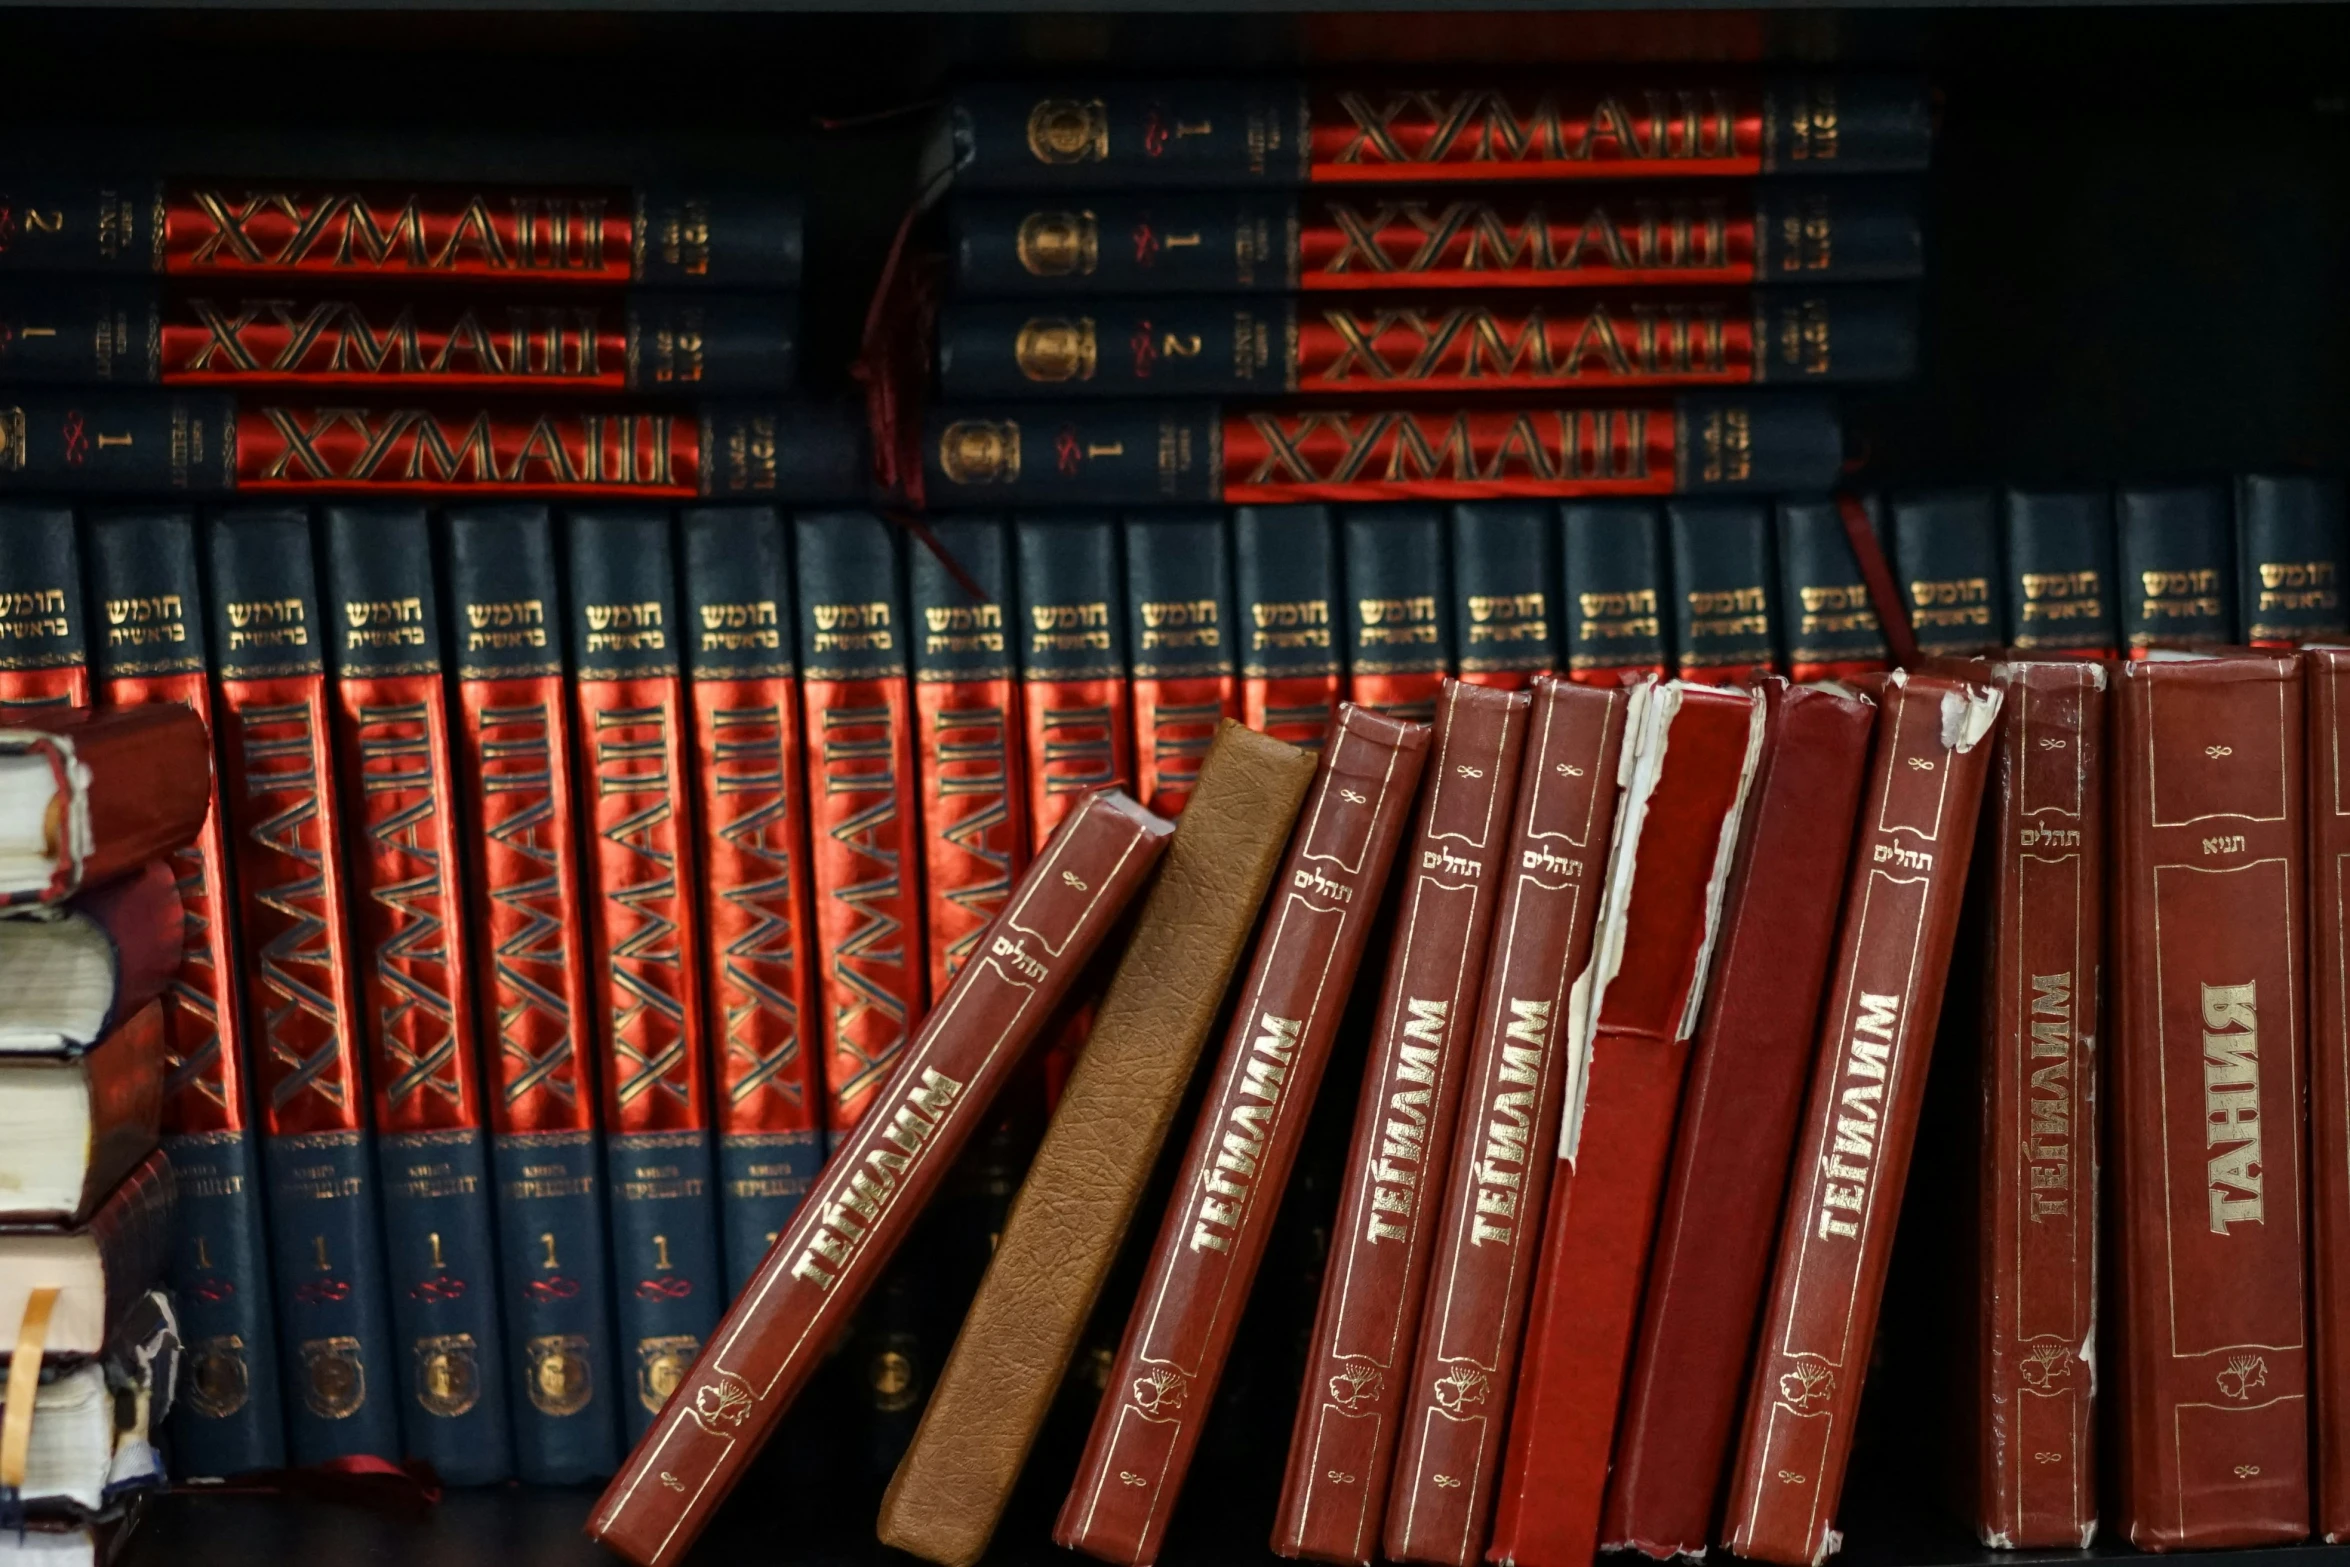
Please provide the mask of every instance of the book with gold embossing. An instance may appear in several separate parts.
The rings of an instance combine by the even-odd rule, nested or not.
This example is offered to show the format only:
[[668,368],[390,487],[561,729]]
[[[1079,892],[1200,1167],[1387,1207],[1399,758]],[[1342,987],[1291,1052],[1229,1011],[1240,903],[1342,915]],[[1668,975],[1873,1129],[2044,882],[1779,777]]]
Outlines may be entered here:
[[1247,634],[1235,613],[1232,538],[1221,510],[1134,513],[1122,519],[1130,680],[1138,798],[1163,815],[1182,811],[1223,721],[1242,716],[1238,650]]
[[0,718],[40,708],[88,707],[92,696],[81,584],[82,568],[73,514],[60,506],[0,506],[0,634],[8,648],[0,660]]

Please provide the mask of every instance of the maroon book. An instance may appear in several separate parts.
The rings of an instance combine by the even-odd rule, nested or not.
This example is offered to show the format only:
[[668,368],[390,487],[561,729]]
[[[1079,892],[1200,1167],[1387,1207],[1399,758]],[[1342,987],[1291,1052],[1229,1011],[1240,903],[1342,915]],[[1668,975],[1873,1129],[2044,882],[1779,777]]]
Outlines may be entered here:
[[2350,721],[2350,648],[2310,648],[2302,658],[2307,684],[2311,940],[2311,1017],[2312,1297],[2316,1327],[2314,1406],[2317,1532],[2330,1544],[2350,1538]]

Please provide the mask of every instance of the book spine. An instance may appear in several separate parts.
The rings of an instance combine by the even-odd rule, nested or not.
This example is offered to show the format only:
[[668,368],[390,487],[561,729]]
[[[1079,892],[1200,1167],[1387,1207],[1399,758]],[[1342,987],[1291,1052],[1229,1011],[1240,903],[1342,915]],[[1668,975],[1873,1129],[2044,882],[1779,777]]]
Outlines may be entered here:
[[1214,511],[1132,515],[1123,520],[1126,636],[1130,647],[1136,795],[1152,811],[1171,818],[1183,811],[1222,721],[1243,715],[1236,640],[1242,635],[1235,607],[1231,541],[1223,514]]
[[1569,677],[1580,684],[1614,688],[1628,677],[1667,675],[1671,670],[1664,611],[1668,595],[1663,516],[1657,507],[1641,503],[1605,502],[1563,506],[1560,516]]
[[2103,918],[2104,671],[2091,663],[2009,664],[1990,818],[1998,828],[1983,1089],[1990,1123],[1983,1145],[1981,1247],[1978,1534],[2017,1548],[2083,1549],[2097,1522],[2090,1345],[2094,1335],[2098,1230],[2097,1041]]
[[889,1087],[889,1101],[854,1129],[665,1414],[598,1502],[587,1532],[639,1567],[668,1567],[687,1549],[841,1334],[1059,1002],[1147,880],[1173,829],[1112,791],[1088,797],[1025,874],[996,926],[987,952],[975,960],[905,1053],[904,1069]]
[[2350,916],[2350,727],[2343,712],[2350,694],[2350,651],[2320,647],[2302,655],[2306,677],[2311,939],[2310,1043],[2311,1274],[2315,1343],[2313,1404],[2316,1533],[2329,1545],[2350,1537]]
[[2004,610],[2009,646],[2045,656],[2114,657],[2119,651],[2112,500],[2105,490],[2018,491],[2006,492],[2004,507]]
[[1536,1567],[1588,1563],[1598,1548],[1611,1451],[1682,1084],[1748,788],[1762,747],[1767,706],[1757,693],[1675,684],[1635,690],[1626,743],[1621,827],[1612,850],[1593,956],[1577,986],[1587,998],[1567,1069],[1562,1125],[1493,1528],[1493,1557]]
[[2346,505],[2344,487],[2338,479],[2250,474],[2238,478],[2236,494],[2239,620],[2245,640],[2257,646],[2288,646],[2350,636],[2350,616],[2344,609],[2345,572],[2350,572],[2350,505]]
[[1400,506],[1344,513],[1341,525],[1348,699],[1358,706],[1407,722],[1430,723],[1435,717],[1439,693],[1451,669],[1455,644],[1451,596],[1447,583],[1444,515],[1438,507]]
[[[188,1368],[168,1426],[177,1470],[188,1477],[214,1478],[283,1466],[284,1444],[259,1160],[252,1113],[246,1033],[238,1001],[223,802],[216,769],[210,810],[196,840],[170,857],[184,922],[179,967],[163,998],[168,1071],[164,1086],[163,1144],[174,1168],[179,1198],[171,1282]],[[184,512],[107,515],[88,525],[91,599],[106,619],[92,650],[97,697],[108,707],[177,701],[215,727],[194,519]]]
[[681,520],[686,668],[690,679],[705,931],[705,985],[716,1035],[714,1049],[719,1211],[729,1300],[743,1288],[804,1197],[821,1161],[824,1089],[813,1031],[817,1016],[808,895],[802,718],[794,669],[789,548],[782,519],[767,507],[688,510]]
[[2209,485],[2122,489],[2115,495],[2116,549],[2120,579],[2120,628],[2129,657],[2142,659],[2150,649],[2210,647],[2233,643],[2239,635],[2235,617],[2234,550],[2227,494]]
[[92,704],[80,552],[73,513],[61,507],[0,506],[0,646],[0,717]]
[[1113,297],[1420,289],[1528,289],[1896,281],[1923,275],[1922,222],[1917,190],[1903,183],[1869,180],[1769,181],[1750,185],[1553,191],[1536,198],[1410,193],[1393,197],[1210,192],[1156,196],[1108,190],[1076,207],[1039,197],[960,196],[949,202],[950,250],[957,297]]
[[2004,595],[1994,591],[2000,580],[1995,497],[1988,491],[1964,490],[1897,496],[1891,501],[1885,541],[1921,655],[1964,658],[1994,651],[2004,644],[2009,630],[2004,617]]
[[221,787],[231,827],[247,1016],[260,1021],[252,1059],[260,1124],[290,1462],[303,1467],[359,1457],[393,1462],[401,1452],[396,1341],[387,1303],[383,1241],[350,921],[351,890],[340,852],[344,827],[331,750],[320,614],[307,518],[300,511],[254,510],[225,513],[208,524],[210,639],[215,653],[224,754]]
[[1552,509],[1539,503],[1464,504],[1450,509],[1449,554],[1453,623],[1459,629],[1458,672],[1463,682],[1506,690],[1526,690],[1537,675],[1557,672],[1561,666],[1558,637],[1562,628],[1557,541]]
[[[1833,1528],[1898,1213],[1971,849],[1998,701],[1996,693],[1934,677],[1894,674],[1882,682],[1877,748],[1847,889],[1830,994],[1817,1035],[1814,1076],[1779,1235],[1772,1296],[1766,1306],[1727,1503],[1727,1538],[1736,1554],[1795,1567],[1811,1567],[1836,1543]],[[1853,1138],[1839,1118],[1866,1119],[1875,1110],[1874,1139]]]
[[2115,1221],[2120,1243],[2121,1352],[2112,1391],[2119,1420],[2122,1536],[2140,1550],[2251,1544],[2303,1538],[2310,1525],[2307,1283],[2303,1208],[2304,1132],[2304,701],[2298,664],[2291,654],[2246,654],[2199,660],[2132,662],[2121,673],[2114,782],[2117,907],[2114,1052]]
[[794,522],[802,692],[807,733],[815,931],[822,953],[818,988],[824,1019],[827,1148],[836,1150],[867,1112],[898,1065],[926,1005],[924,925],[918,878],[921,862],[901,545],[894,528],[869,512],[801,513]]
[[1797,683],[1844,680],[1889,668],[1890,656],[1878,614],[1835,501],[1824,499],[1783,499],[1777,506],[1777,555],[1780,574],[1779,608],[1790,675]]
[[1025,726],[1029,840],[1042,846],[1084,793],[1103,788],[1132,789],[1135,743],[1127,709],[1127,646],[1123,610],[1124,588],[1117,523],[1105,517],[1015,519],[1022,702]]
[[473,1006],[473,961],[462,901],[448,714],[430,534],[422,509],[334,507],[323,518],[325,620],[340,779],[352,812],[349,850],[355,941],[395,1332],[408,1353],[399,1358],[408,1453],[453,1485],[495,1484],[511,1474],[479,1038]]
[[1408,1372],[1436,1230],[1431,1198],[1450,1162],[1470,1028],[1485,965],[1514,796],[1525,746],[1531,697],[1448,681],[1437,707],[1429,777],[1418,804],[1374,1032],[1291,1440],[1272,1542],[1277,1555],[1366,1565],[1377,1552]]
[[863,492],[857,435],[839,413],[776,402],[712,402],[696,408],[649,402],[619,405],[574,399],[435,404],[320,402],[268,393],[101,391],[89,393],[43,388],[0,408],[0,493],[236,492],[252,497],[366,494],[381,497],[685,500],[707,495],[768,499],[831,499]]
[[1243,720],[1249,727],[1311,751],[1321,751],[1334,720],[1341,693],[1340,641],[1344,622],[1334,611],[1340,595],[1335,525],[1327,507],[1241,507],[1233,513],[1234,574],[1237,597]]
[[924,480],[931,503],[948,507],[1117,506],[1180,503],[1426,502],[1825,490],[1836,483],[1844,456],[1835,407],[1819,396],[1795,394],[1758,400],[1741,394],[1689,393],[1674,397],[1585,404],[1433,405],[1359,412],[1285,403],[1257,409],[1123,400],[964,404],[928,415]]
[[959,187],[972,190],[1103,191],[1291,187],[1310,184],[1558,181],[1909,171],[1924,167],[1932,137],[1923,84],[1894,76],[1781,75],[1732,86],[1710,72],[1680,82],[1587,80],[1551,88],[1465,83],[1434,91],[1360,81],[1198,80],[1142,84],[1079,80],[974,84],[957,90],[950,103],[950,151]]
[[0,197],[0,271],[264,278],[405,279],[492,284],[658,285],[774,289],[796,286],[802,261],[801,208],[796,197],[668,184],[633,188],[518,185],[338,185],[204,178],[123,182],[33,178],[13,181]]
[[580,297],[466,294],[240,296],[145,282],[44,279],[0,283],[0,384],[99,386],[320,386],[460,392],[566,392],[685,391],[719,395],[786,391],[793,385],[798,311],[793,297],[766,295],[591,294]]
[[914,648],[914,701],[923,839],[923,880],[930,994],[940,997],[977,951],[981,935],[1000,910],[1028,859],[1024,734],[1016,660],[1020,627],[1008,526],[1001,518],[943,519],[932,524],[932,536],[981,591],[977,598],[955,580],[937,554],[925,547],[908,553]]
[[482,963],[477,989],[485,1037],[494,1030],[495,1048],[486,1061],[510,1404],[518,1478],[529,1484],[573,1484],[612,1472],[620,1457],[596,1084],[588,1061],[596,1036],[583,922],[580,807],[570,763],[572,731],[563,649],[564,609],[550,517],[542,507],[458,508],[445,523],[457,708],[455,761],[466,815],[469,913]]
[[593,787],[583,815],[589,836],[586,888],[596,1035],[621,1375],[633,1372],[633,1396],[623,1399],[628,1434],[640,1438],[684,1376],[722,1311],[724,1280],[716,1219],[712,1047],[701,987],[704,943],[689,780],[690,717],[681,675],[670,526],[660,511],[577,512],[567,517],[570,643],[583,774]]
[[1568,1076],[1570,988],[1590,952],[1602,866],[1615,820],[1619,763],[1629,700],[1621,690],[1585,690],[1553,678],[1537,680],[1512,812],[1506,881],[1498,887],[1492,936],[1465,1074],[1461,1114],[1467,1133],[1453,1143],[1440,1216],[1385,1521],[1384,1552],[1389,1559],[1467,1567],[1482,1552],[1552,1166],[1550,1145]]
[[1769,503],[1756,501],[1681,503],[1666,507],[1671,559],[1675,567],[1674,638],[1680,679],[1712,685],[1741,684],[1754,672],[1776,670],[1782,605],[1775,590]]

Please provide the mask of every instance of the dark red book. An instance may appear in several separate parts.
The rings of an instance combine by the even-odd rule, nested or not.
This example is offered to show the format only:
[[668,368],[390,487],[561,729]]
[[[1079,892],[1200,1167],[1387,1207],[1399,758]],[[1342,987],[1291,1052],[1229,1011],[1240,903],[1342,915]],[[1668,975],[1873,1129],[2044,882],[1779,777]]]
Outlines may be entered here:
[[60,507],[0,506],[0,650],[0,720],[30,709],[89,706],[92,699],[79,551],[72,511]]
[[1466,1566],[1481,1553],[1519,1349],[1571,1046],[1571,988],[1586,966],[1615,809],[1629,695],[1540,676],[1534,683],[1528,740],[1518,776],[1508,850],[1463,1090],[1464,1135],[1455,1138],[1385,1519],[1384,1552],[1390,1559]]
[[692,708],[695,798],[705,931],[703,979],[711,1012],[720,1215],[728,1297],[740,1292],[801,1201],[822,1161],[823,1092],[807,880],[807,819],[788,544],[783,522],[771,507],[731,507],[688,510],[680,522],[685,665]]
[[899,591],[901,541],[894,528],[869,512],[800,513],[795,519],[794,557],[810,806],[811,866],[823,1031],[827,1146],[834,1149],[859,1122],[894,1071],[926,1006],[924,921],[920,890],[921,853],[905,602]]
[[1247,1302],[1421,774],[1430,732],[1346,705],[1324,753],[1317,782],[1282,867],[1216,1073],[1183,1160],[1175,1190],[1077,1473],[1054,1530],[1055,1541],[1102,1560],[1145,1567],[1157,1557]]
[[639,1567],[668,1567],[684,1554],[837,1341],[1054,1010],[1148,880],[1174,829],[1115,791],[1088,795],[1032,865],[988,933],[984,951],[924,1023],[889,1090],[889,1104],[854,1128],[667,1408],[598,1501],[587,1532]]
[[1562,1125],[1488,1557],[1529,1567],[1585,1567],[1597,1547],[1612,1443],[1688,1051],[1701,1006],[1743,808],[1762,748],[1766,705],[1751,691],[1674,683],[1635,687],[1628,730],[1623,819],[1611,856],[1591,961],[1581,982],[1589,996],[1583,1036],[1569,1041]]
[[1133,733],[1127,712],[1124,594],[1117,525],[1108,518],[1027,516],[1015,520],[1022,703],[1025,726],[1029,840],[1041,848],[1083,793],[1106,787],[1131,788],[1134,771]]
[[1844,899],[1829,996],[1816,1037],[1815,1062],[1726,1504],[1728,1545],[1736,1554],[1798,1567],[1812,1567],[1841,1543],[1833,1527],[1890,1255],[2000,707],[1997,690],[1977,683],[1896,672],[1867,683],[1879,704],[1877,740]]
[[1235,611],[1232,548],[1223,513],[1211,511],[1131,514],[1122,523],[1125,564],[1127,628],[1138,798],[1160,815],[1178,815],[1189,797],[1221,720],[1243,716],[1238,651],[1244,630]]
[[1237,507],[1232,516],[1244,723],[1274,737],[1310,750],[1320,750],[1335,716],[1342,689],[1340,591],[1334,522],[1328,507]]
[[1678,1118],[1631,1367],[1618,1420],[1601,1542],[1661,1558],[1704,1551],[1716,1516],[1793,1147],[1876,714],[1866,700],[1766,679],[1757,686],[1769,707],[1765,744],[1744,815],[1745,827],[1720,917],[1720,933]]
[[1430,505],[1349,509],[1342,517],[1341,548],[1348,700],[1406,722],[1433,722],[1439,692],[1453,666],[1454,642],[1450,596],[1445,592],[1446,520],[1442,509]]
[[2310,1152],[2312,1163],[2312,1304],[2315,1323],[2314,1422],[2317,1532],[2331,1545],[2350,1537],[2350,1010],[2350,807],[2350,658],[2350,650],[2316,647],[2302,657],[2307,682],[2311,939]]
[[2304,1197],[2304,693],[2299,663],[2291,653],[2166,654],[2158,650],[2121,668],[2110,810],[2115,814],[2111,1225],[2118,1239],[2118,1341],[2108,1356],[2122,1538],[2139,1549],[2202,1548],[2298,1540],[2310,1532],[2310,1390]]
[[1420,1314],[1444,1171],[1448,1171],[1473,1010],[1480,991],[1526,738],[1530,697],[1447,680],[1437,702],[1432,754],[1409,842],[1379,1005],[1293,1431],[1272,1546],[1278,1555],[1367,1564],[1376,1552]]

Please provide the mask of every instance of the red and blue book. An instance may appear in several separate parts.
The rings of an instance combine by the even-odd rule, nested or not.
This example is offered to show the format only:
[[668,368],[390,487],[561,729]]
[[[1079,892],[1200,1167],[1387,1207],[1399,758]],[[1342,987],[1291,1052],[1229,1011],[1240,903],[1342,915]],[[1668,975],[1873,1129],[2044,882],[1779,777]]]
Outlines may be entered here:
[[1561,670],[1560,637],[1565,625],[1554,508],[1540,502],[1480,502],[1451,507],[1449,533],[1453,621],[1459,641],[1456,662],[1462,682],[1510,690],[1529,689],[1535,676]]
[[0,718],[46,708],[87,707],[92,700],[80,555],[73,514],[63,507],[13,505],[0,507]]
[[1672,668],[1667,639],[1669,586],[1663,519],[1657,506],[1636,500],[1576,503],[1561,508],[1561,556],[1565,577],[1567,665],[1571,681],[1610,688],[1633,676],[1666,676]]
[[1335,526],[1327,507],[1243,507],[1234,510],[1232,527],[1244,722],[1251,727],[1295,745],[1319,752],[1325,742],[1342,693],[1340,652],[1344,623],[1338,609],[1340,591]]
[[512,1473],[478,1020],[473,1005],[474,957],[463,902],[448,701],[430,533],[422,507],[328,507],[322,518],[327,638],[338,771],[352,821],[348,840],[355,948],[382,1197],[386,1257],[408,1454],[451,1484],[494,1484]]
[[1837,501],[1824,497],[1782,499],[1777,506],[1781,628],[1791,676],[1797,682],[1844,679],[1888,668],[1890,655],[1877,607],[1863,575]]
[[1674,638],[1679,675],[1683,680],[1714,685],[1741,683],[1758,670],[1767,672],[1777,668],[1778,612],[1772,569],[1770,504],[1760,500],[1677,502],[1665,507],[1674,577]]
[[1451,668],[1453,648],[1450,596],[1446,586],[1445,518],[1441,507],[1395,506],[1350,509],[1341,520],[1348,699],[1358,705],[1406,722],[1433,722],[1442,685]]
[[1083,795],[1104,787],[1131,788],[1134,769],[1133,736],[1127,713],[1124,587],[1117,523],[1107,516],[1023,517],[1015,520],[1020,620],[1020,663],[1026,736],[1029,838],[1040,848]]
[[1234,600],[1231,542],[1223,513],[1214,509],[1131,513],[1122,522],[1137,798],[1160,816],[1178,815],[1196,786],[1199,770],[1221,720],[1243,716],[1236,650],[1241,633]]

